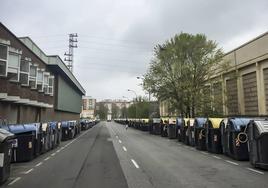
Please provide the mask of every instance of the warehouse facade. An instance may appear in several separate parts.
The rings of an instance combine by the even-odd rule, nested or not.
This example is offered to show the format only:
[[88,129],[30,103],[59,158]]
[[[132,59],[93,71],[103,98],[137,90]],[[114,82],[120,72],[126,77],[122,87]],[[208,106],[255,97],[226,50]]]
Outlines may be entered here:
[[[268,115],[268,44],[268,32],[263,34],[225,54],[222,63],[228,63],[227,70],[218,69],[214,70],[216,73],[214,77],[215,81],[209,84],[208,85],[206,93],[211,94],[211,105],[210,105],[212,112],[217,110],[217,114],[221,114],[226,116],[237,115],[253,116]],[[160,101],[160,115],[163,116],[174,115],[174,112],[170,112],[168,106],[169,106],[167,101]],[[220,100],[215,103],[215,98]]]
[[66,66],[59,56],[48,56],[28,37],[18,38],[1,23],[0,24],[0,118],[5,119],[10,123],[19,123],[40,122],[66,120],[79,119],[82,103],[82,96],[86,92]]

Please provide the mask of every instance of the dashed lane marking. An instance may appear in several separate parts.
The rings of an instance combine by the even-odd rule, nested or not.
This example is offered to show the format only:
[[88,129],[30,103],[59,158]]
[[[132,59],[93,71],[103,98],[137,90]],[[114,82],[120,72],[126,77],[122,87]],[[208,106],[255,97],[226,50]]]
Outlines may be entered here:
[[134,159],[131,159],[132,162],[137,169],[139,169],[139,165],[137,163]]
[[239,164],[232,161],[226,160],[225,161],[225,162],[238,166]]
[[120,141],[119,139],[119,143],[122,143],[121,139]]
[[33,168],[32,168],[27,171],[23,172],[23,174],[29,174],[32,170],[33,172]]
[[20,180],[21,178],[22,177],[18,177],[16,178],[8,184],[9,186],[14,184],[16,182]]
[[39,163],[35,165],[37,167],[43,164],[44,163],[40,162]]
[[127,151],[126,147],[124,146],[122,147],[125,152]]
[[50,157],[48,157],[43,160],[46,161],[50,159]]
[[213,155],[214,158],[218,159],[222,159],[223,158]]
[[208,153],[206,152],[200,152],[203,154],[208,155]]
[[55,156],[56,154],[57,153],[52,153],[51,156]]
[[115,137],[118,138],[118,136]]
[[58,153],[62,150],[60,149],[56,151]]
[[251,171],[256,172],[256,173],[264,175],[264,172],[259,171],[251,168],[245,168]]

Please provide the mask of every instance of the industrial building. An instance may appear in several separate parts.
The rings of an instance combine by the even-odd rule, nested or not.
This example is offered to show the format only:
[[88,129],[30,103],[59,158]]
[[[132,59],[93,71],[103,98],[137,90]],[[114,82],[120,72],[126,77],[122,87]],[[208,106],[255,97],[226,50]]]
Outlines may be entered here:
[[82,97],[85,93],[85,91],[78,81],[59,56],[48,56],[28,37],[18,38],[7,28],[0,22],[0,118],[8,120],[6,121],[13,124],[18,123],[41,122],[63,120],[68,120],[79,119],[82,105]]
[[[224,55],[222,63],[228,63],[228,69],[223,71],[216,72],[214,77],[217,81],[209,86],[211,96],[212,99],[216,97],[221,99],[219,105],[213,104],[213,99],[211,106],[213,110],[217,110],[219,114],[228,115],[238,115],[253,116],[268,115],[268,44],[268,31],[229,52]],[[169,110],[167,101],[160,101],[160,115],[165,116],[174,115],[174,112],[170,112]]]

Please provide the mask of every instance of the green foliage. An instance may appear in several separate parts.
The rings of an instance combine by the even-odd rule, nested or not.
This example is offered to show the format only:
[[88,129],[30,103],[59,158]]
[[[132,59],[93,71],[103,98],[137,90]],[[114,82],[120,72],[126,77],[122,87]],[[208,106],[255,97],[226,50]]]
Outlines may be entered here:
[[[148,101],[144,100],[141,98],[139,98],[139,99],[135,101],[135,103],[129,106],[128,111],[128,118],[147,118],[149,117],[150,103]],[[136,113],[136,107],[137,109],[137,116]]]
[[211,78],[216,72],[211,71],[213,67],[219,69],[218,63],[220,62],[223,55],[222,50],[217,48],[217,44],[213,40],[208,40],[206,36],[202,34],[198,34],[194,35],[186,33],[181,33],[175,36],[161,45],[157,45],[154,50],[154,57],[146,74],[144,80],[144,89],[150,92],[160,100],[166,100],[170,102],[171,108],[175,109],[184,116],[195,116],[197,112],[204,113],[203,109],[208,109],[208,107],[211,95],[206,94],[206,86]]
[[106,107],[104,103],[99,103],[98,108],[97,106],[96,112],[97,116],[102,120],[105,120],[107,117],[108,110],[107,105]]

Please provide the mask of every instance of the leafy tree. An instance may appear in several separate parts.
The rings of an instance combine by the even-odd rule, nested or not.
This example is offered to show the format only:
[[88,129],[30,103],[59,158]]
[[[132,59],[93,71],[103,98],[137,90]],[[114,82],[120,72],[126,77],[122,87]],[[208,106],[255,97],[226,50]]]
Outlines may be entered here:
[[144,89],[152,93],[157,98],[160,100],[168,100],[172,108],[178,110],[181,115],[184,116],[194,117],[198,113],[211,113],[209,112],[204,112],[204,109],[208,109],[207,106],[209,103],[211,96],[206,93],[208,84],[215,72],[210,70],[219,68],[218,64],[222,59],[223,54],[221,49],[217,48],[216,41],[208,40],[206,36],[202,34],[198,34],[194,35],[186,33],[180,33],[161,45],[157,45],[154,50],[154,57],[146,74],[144,80]]
[[105,120],[107,118],[108,110],[107,106],[103,103],[99,102],[101,103],[98,103],[96,110],[96,113],[98,117],[102,120]]
[[112,103],[112,118],[115,119],[113,118],[118,118],[120,109],[119,108],[115,103]]

